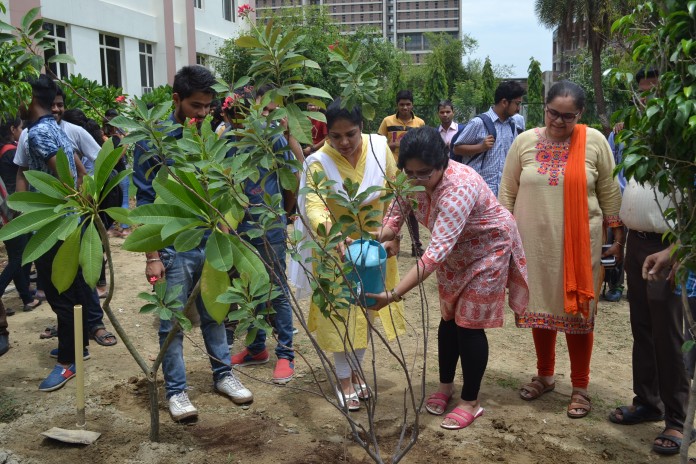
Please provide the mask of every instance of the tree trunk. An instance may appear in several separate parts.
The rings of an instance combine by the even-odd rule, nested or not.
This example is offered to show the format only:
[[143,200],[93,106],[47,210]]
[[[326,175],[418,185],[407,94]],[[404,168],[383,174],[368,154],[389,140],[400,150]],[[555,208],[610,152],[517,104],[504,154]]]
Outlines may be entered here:
[[588,26],[588,30],[589,45],[591,50],[592,62],[592,80],[594,89],[596,110],[599,119],[602,125],[602,129],[605,135],[608,135],[611,129],[602,87],[602,71],[601,54],[603,42],[601,38]]

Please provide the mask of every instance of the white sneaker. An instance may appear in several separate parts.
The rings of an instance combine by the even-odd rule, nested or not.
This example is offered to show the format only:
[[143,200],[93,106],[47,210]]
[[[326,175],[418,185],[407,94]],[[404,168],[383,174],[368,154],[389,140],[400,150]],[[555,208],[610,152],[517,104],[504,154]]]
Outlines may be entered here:
[[192,404],[186,392],[183,392],[176,394],[169,398],[169,411],[174,421],[179,421],[195,417],[197,417],[198,413],[197,409]]
[[236,404],[243,404],[253,401],[253,395],[249,389],[245,388],[237,377],[231,372],[219,380],[215,384],[215,389],[220,393],[230,398]]

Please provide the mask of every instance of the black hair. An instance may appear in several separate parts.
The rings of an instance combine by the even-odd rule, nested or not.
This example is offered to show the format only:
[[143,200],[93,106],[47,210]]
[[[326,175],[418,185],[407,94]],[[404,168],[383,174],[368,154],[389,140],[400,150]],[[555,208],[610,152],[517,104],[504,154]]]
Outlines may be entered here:
[[262,97],[267,93],[274,89],[277,89],[275,85],[271,83],[266,83],[257,88],[255,91],[256,98],[260,98]]
[[400,142],[399,155],[397,165],[399,169],[404,169],[407,160],[412,159],[418,159],[426,165],[436,169],[443,169],[447,167],[449,159],[449,155],[444,142],[437,129],[427,126],[423,126],[408,131],[402,138]]
[[216,83],[216,79],[208,69],[199,65],[183,66],[176,74],[174,80],[172,88],[173,93],[178,94],[180,100],[184,100],[196,92],[212,95],[216,93],[213,87]]
[[642,67],[635,75],[636,83],[640,83],[641,80],[646,79],[651,79],[659,77],[659,70],[652,68],[647,69]]
[[44,74],[42,74],[38,77],[30,80],[29,83],[32,88],[32,96],[37,102],[42,109],[50,111],[57,92],[57,85],[51,78]]
[[109,119],[118,116],[119,114],[118,110],[111,108],[112,109],[108,109],[105,113],[105,117]]
[[87,117],[81,109],[71,109],[65,111],[63,114],[62,120],[74,124],[83,128],[89,133],[98,145],[102,146],[104,142],[103,137],[104,133],[96,121]]
[[586,97],[585,91],[580,86],[573,82],[566,80],[555,83],[549,90],[546,99],[546,104],[548,104],[558,97],[566,97],[570,96],[573,100],[575,105],[578,110],[584,110]]
[[514,99],[522,97],[525,93],[524,89],[518,82],[514,81],[505,81],[500,83],[496,89],[494,97],[494,103],[497,104],[503,99],[510,101]]
[[14,127],[22,127],[22,121],[19,115],[13,116],[15,115],[4,114],[0,123],[0,146],[14,142],[12,135],[11,129]]
[[361,127],[362,127],[363,118],[362,113],[361,106],[357,104],[351,108],[341,108],[341,98],[337,98],[331,103],[330,103],[326,110],[327,129],[330,130],[336,121],[343,119]]
[[396,95],[396,100],[395,98],[397,105],[400,100],[408,100],[412,102],[413,102],[413,95],[411,90],[400,90]]
[[454,107],[451,101],[449,100],[440,100],[438,104],[438,111],[442,108],[447,107],[449,106],[453,111],[454,109]]
[[63,90],[62,90],[61,86],[57,85],[56,86],[57,88],[56,93],[56,97],[61,97],[64,99],[65,99],[65,95]]

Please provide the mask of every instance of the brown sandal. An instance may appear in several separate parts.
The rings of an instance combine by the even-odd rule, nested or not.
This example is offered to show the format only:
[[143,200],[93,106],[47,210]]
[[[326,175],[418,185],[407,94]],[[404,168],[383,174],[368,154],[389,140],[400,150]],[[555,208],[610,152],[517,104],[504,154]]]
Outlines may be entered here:
[[[591,400],[589,396],[578,391],[574,391],[571,395],[571,401],[567,409],[567,416],[573,419],[577,419],[586,417],[590,412],[592,408],[591,404]],[[579,413],[570,412],[577,409],[583,411]]]
[[520,398],[526,401],[530,401],[534,400],[538,398],[544,394],[553,391],[555,388],[555,382],[549,384],[545,382],[541,377],[535,376],[530,383],[523,385],[519,390],[519,394]]

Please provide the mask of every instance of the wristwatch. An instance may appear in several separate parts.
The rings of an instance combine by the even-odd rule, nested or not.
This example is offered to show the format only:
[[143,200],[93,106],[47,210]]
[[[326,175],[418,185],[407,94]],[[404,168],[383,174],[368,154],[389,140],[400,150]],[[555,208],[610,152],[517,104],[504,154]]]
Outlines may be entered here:
[[403,297],[398,295],[395,290],[396,289],[392,289],[390,292],[391,300],[394,302],[401,302],[403,299]]

